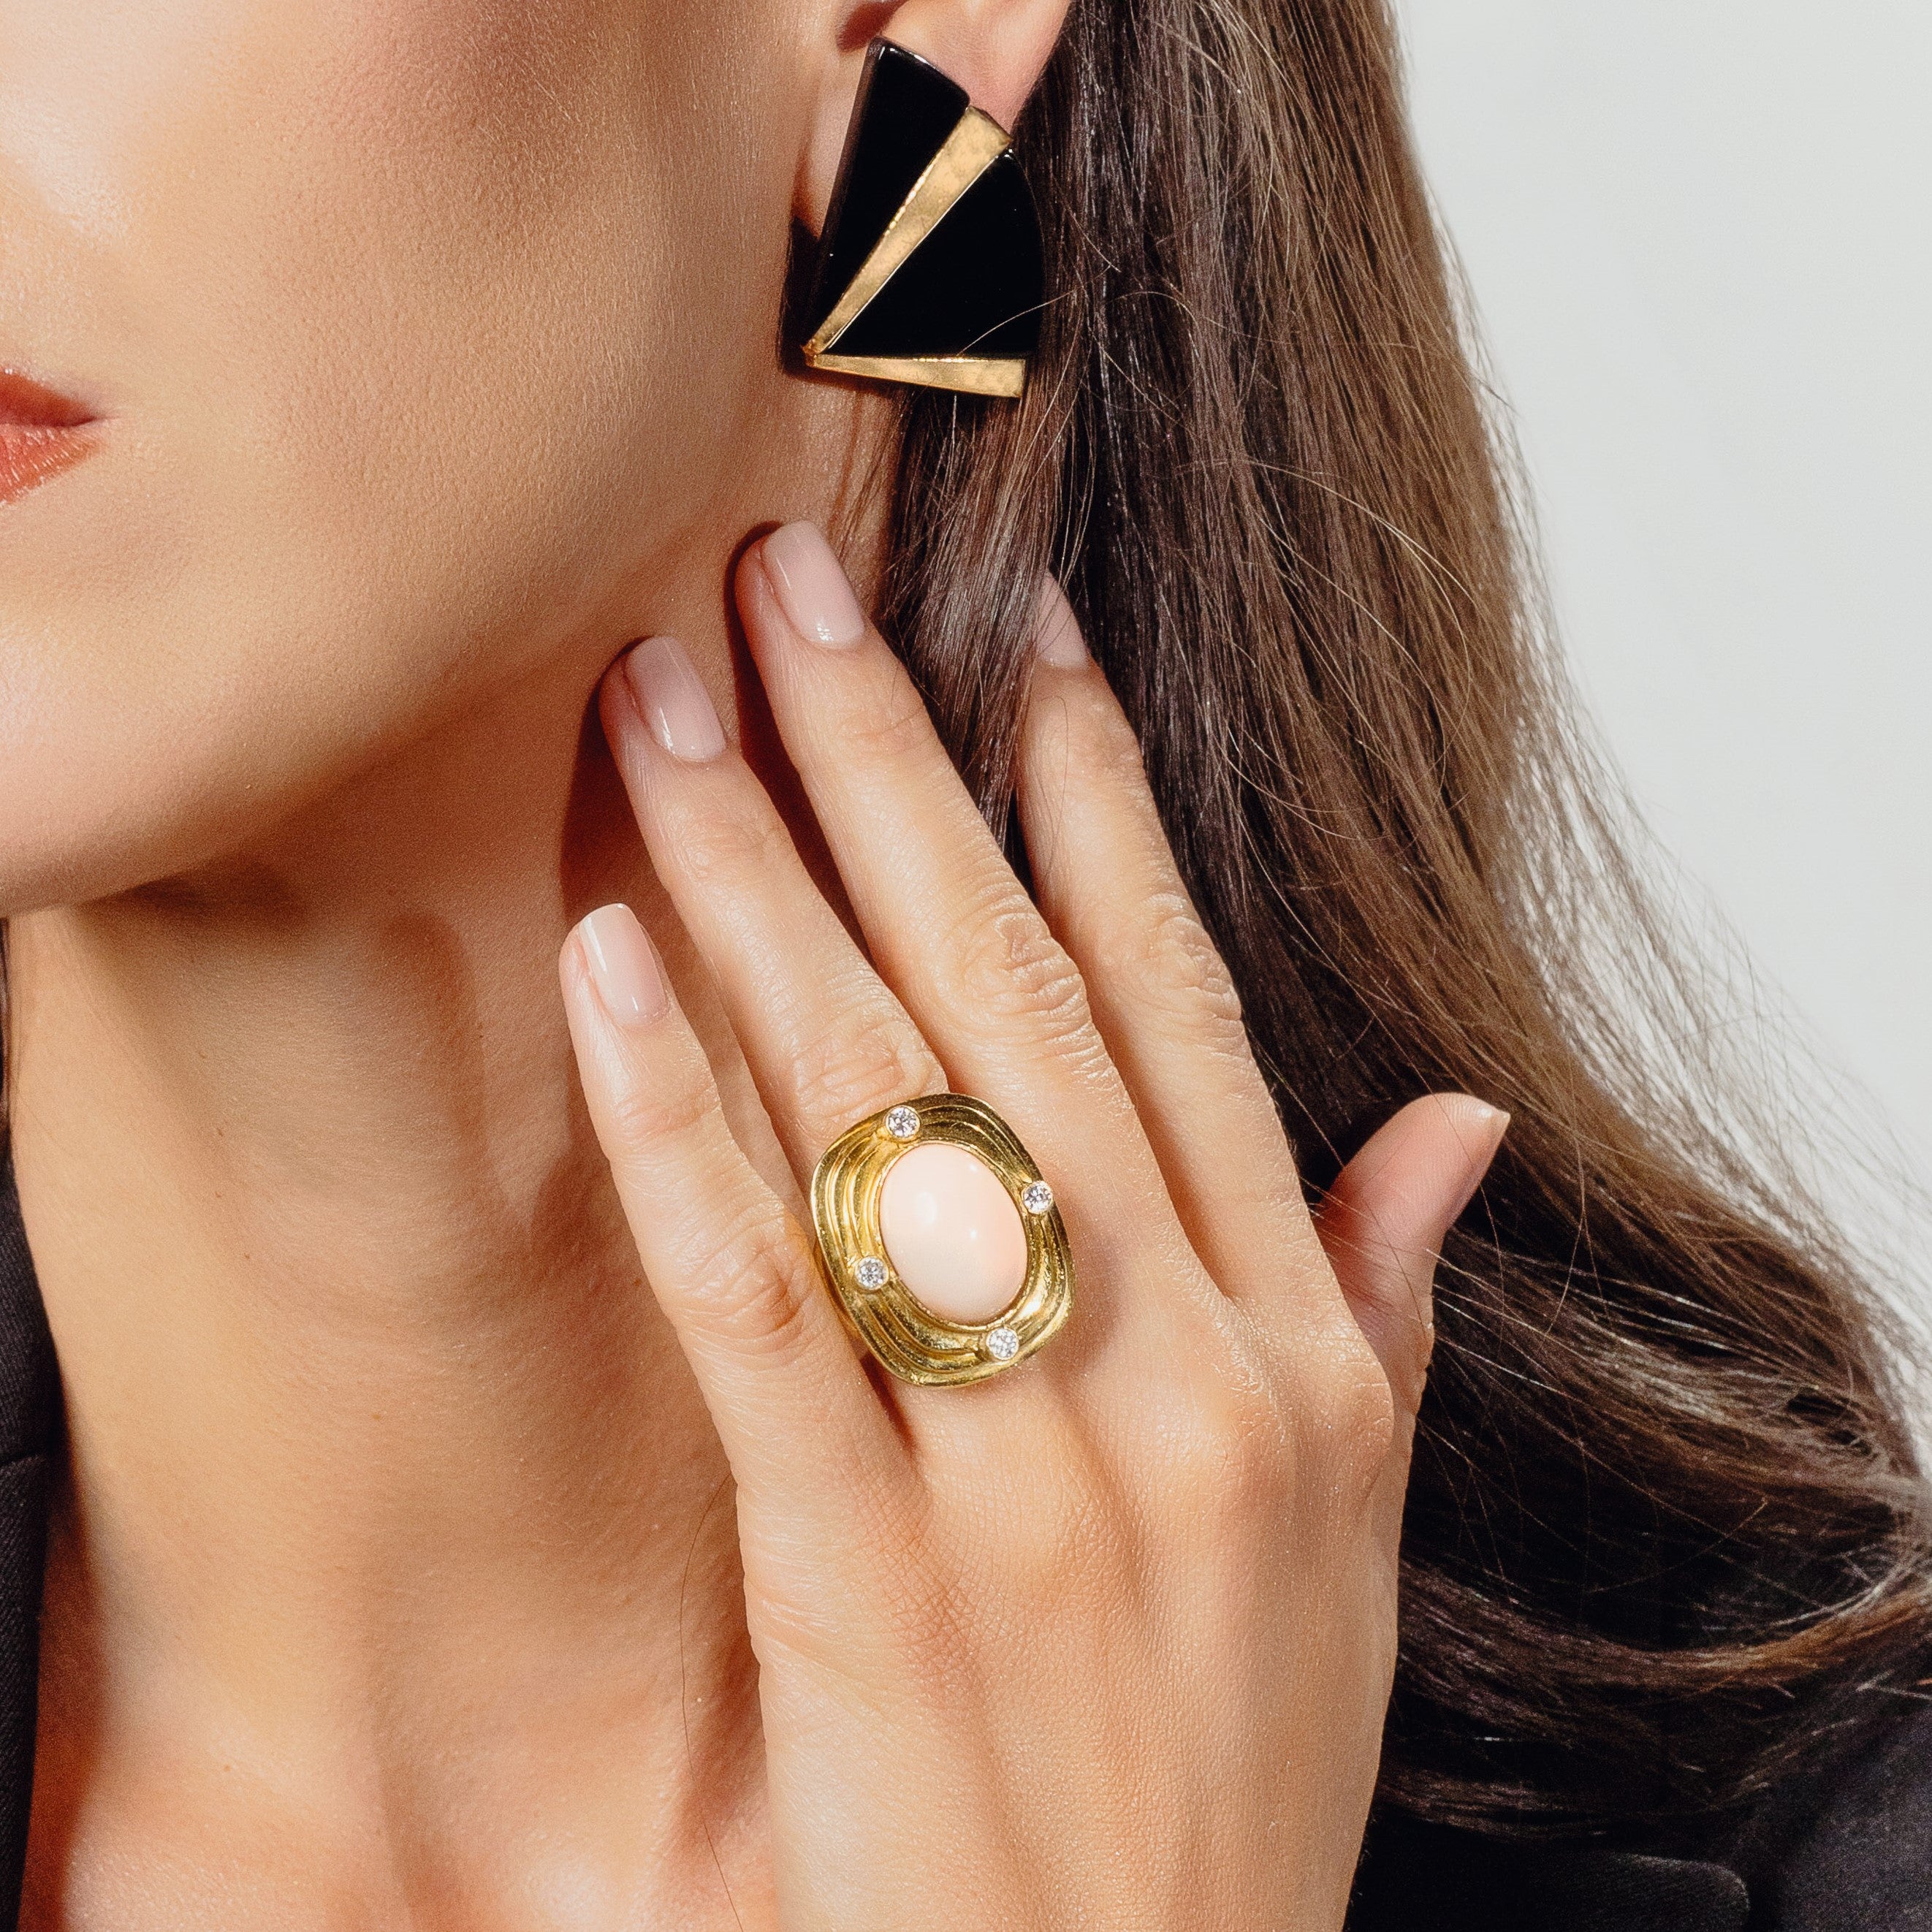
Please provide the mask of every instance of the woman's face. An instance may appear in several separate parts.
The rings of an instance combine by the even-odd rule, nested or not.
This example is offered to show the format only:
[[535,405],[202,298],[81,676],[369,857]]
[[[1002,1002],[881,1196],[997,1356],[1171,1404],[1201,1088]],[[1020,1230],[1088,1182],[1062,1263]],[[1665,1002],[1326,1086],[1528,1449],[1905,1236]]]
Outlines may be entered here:
[[715,578],[717,545],[753,490],[751,452],[770,445],[790,389],[774,358],[794,177],[806,133],[805,9],[758,0],[0,0],[0,362],[68,395],[96,417],[82,460],[0,507],[0,912],[130,886],[214,856],[485,695],[578,647],[608,655],[698,562]]

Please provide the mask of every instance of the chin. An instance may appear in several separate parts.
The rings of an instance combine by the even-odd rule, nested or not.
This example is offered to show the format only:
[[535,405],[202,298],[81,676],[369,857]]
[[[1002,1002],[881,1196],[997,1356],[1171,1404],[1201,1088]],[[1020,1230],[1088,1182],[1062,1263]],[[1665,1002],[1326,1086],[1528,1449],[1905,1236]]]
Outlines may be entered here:
[[[300,862],[294,822],[562,650],[583,616],[536,560],[500,545],[494,571],[480,570],[454,543],[443,547],[461,568],[436,570],[422,529],[403,532],[378,520],[301,516],[284,503],[266,516],[232,499],[214,511],[169,518],[104,462],[91,477],[86,464],[0,511],[0,916],[102,898],[233,862]],[[544,621],[532,621],[532,598],[548,604]]]
[[0,917],[103,899],[201,868],[242,846],[274,812],[243,774],[242,760],[230,749],[181,742],[164,730],[143,732],[124,720],[75,716],[64,729],[57,704],[37,716],[34,742],[23,748],[10,731],[0,741]]

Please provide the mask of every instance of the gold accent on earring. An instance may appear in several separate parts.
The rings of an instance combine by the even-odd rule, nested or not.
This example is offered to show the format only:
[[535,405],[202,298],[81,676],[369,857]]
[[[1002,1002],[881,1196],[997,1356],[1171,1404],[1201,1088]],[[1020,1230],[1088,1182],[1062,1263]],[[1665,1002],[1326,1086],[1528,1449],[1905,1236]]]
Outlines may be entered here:
[[877,380],[1000,398],[1016,398],[1024,394],[1027,376],[1027,363],[1018,358],[846,357],[807,352],[812,366],[820,370],[856,375]]
[[[962,1385],[996,1375],[1036,1351],[1059,1329],[1072,1310],[1073,1271],[1070,1248],[1053,1193],[1017,1136],[992,1108],[970,1096],[943,1093],[884,1110],[854,1125],[832,1144],[816,1166],[811,1184],[812,1207],[826,1280],[848,1328],[882,1365],[900,1379],[921,1385]],[[916,1299],[890,1265],[880,1228],[880,1198],[887,1171],[910,1148],[934,1141],[963,1147],[988,1168],[1010,1195],[1026,1234],[1028,1264],[1016,1299],[990,1322],[957,1324],[935,1315]]]
[[803,346],[804,358],[812,368],[994,396],[1016,397],[1024,392],[1027,364],[1020,358],[839,357],[831,352],[837,341],[976,181],[1011,147],[1011,135],[981,110],[968,107],[916,182],[837,303]]

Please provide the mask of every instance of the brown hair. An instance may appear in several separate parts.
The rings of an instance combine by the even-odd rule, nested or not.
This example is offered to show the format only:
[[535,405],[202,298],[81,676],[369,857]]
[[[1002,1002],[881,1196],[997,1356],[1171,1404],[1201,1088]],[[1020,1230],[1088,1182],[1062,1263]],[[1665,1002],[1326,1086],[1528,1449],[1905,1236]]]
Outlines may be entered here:
[[[1395,1105],[1430,1088],[1468,1088],[1515,1114],[1502,1162],[1448,1249],[1406,1537],[1404,1635],[1383,1777],[1386,1803],[1492,1830],[1642,1829],[1736,1806],[1851,1720],[1862,1690],[1910,1681],[1932,1610],[1924,1496],[1874,1304],[1822,1224],[1726,1140],[1693,1066],[1673,1102],[1646,1047],[1695,1016],[1575,734],[1546,652],[1512,496],[1406,128],[1392,25],[1381,0],[1081,0],[1018,136],[1046,224],[1051,296],[1036,380],[1018,408],[922,395],[908,402],[884,595],[886,616],[989,813],[1004,824],[1030,583],[1056,568],[1140,732],[1154,788],[1196,900],[1225,951],[1312,1190]],[[1592,932],[1621,949],[1622,992],[1590,969]]]

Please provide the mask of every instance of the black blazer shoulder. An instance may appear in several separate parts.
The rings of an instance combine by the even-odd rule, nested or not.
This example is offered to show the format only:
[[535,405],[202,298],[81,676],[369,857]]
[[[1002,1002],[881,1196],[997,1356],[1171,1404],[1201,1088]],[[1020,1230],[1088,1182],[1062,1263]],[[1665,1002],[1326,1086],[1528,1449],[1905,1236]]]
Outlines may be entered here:
[[10,1162],[0,1145],[0,1924],[16,1922],[31,1798],[37,1702],[40,1611],[49,1489],[58,1426],[58,1391],[53,1350],[21,1222]]
[[[1932,1702],[1894,1712],[1828,1768],[1779,1792],[1718,1856],[1693,1861],[1574,1846],[1529,1846],[1382,1816],[1372,1826],[1348,1932],[1932,1932]],[[0,1926],[16,1923],[32,1791],[39,1648],[39,1617],[49,1489],[59,1438],[58,1384],[53,1349],[21,1221],[10,1162],[0,1147]]]
[[1386,1816],[1371,1826],[1348,1932],[1932,1932],[1932,1706],[1886,1694],[1885,1702],[1824,1765],[1779,1788],[1706,1858],[1666,1857],[1576,1846],[1526,1844]]
[[1728,1848],[1726,1856],[1747,1877],[1754,1906],[1749,1926],[1779,1932],[1932,1932],[1932,1694],[1906,1700],[1891,1693],[1886,1714],[1864,1724],[1820,1776],[1793,1780],[1761,1806]]

